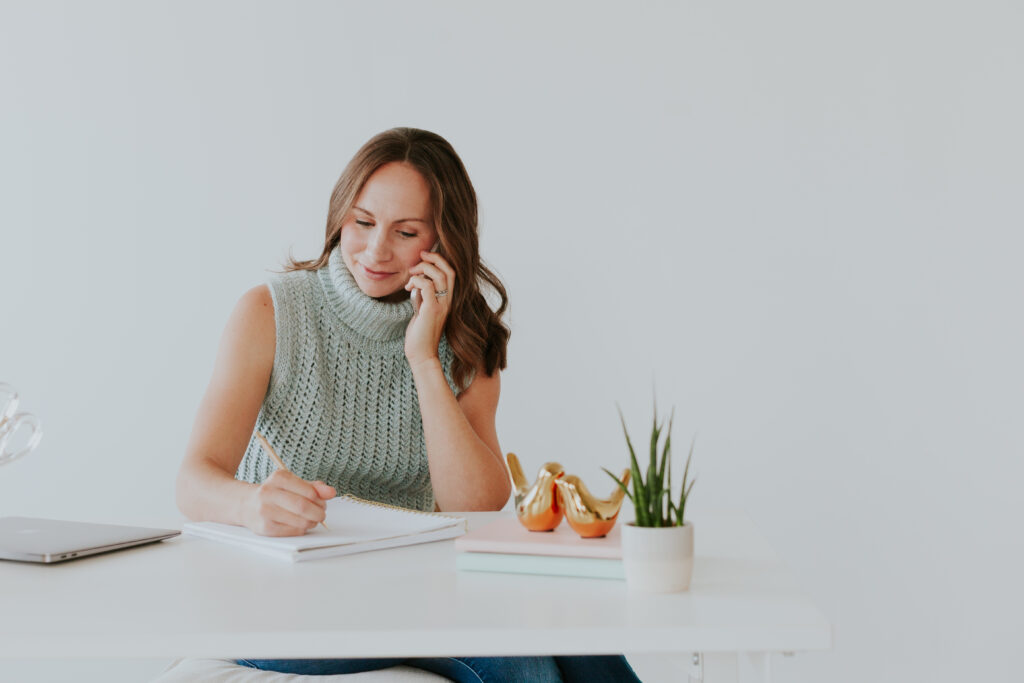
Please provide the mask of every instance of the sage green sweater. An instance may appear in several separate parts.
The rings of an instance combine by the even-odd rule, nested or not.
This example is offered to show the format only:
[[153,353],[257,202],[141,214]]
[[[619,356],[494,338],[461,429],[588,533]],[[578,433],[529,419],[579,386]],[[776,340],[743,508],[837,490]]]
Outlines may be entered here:
[[[363,294],[336,248],[330,255],[328,265],[316,271],[296,271],[272,276],[268,282],[273,301],[276,332],[276,347],[270,383],[255,424],[291,471],[305,480],[322,480],[344,493],[409,508],[432,511],[434,502],[417,391],[404,351],[405,330],[413,314],[412,302],[385,303]],[[235,478],[259,484],[276,468],[252,436]],[[438,350],[445,378],[454,394],[459,392],[450,375],[454,356],[444,336]]]

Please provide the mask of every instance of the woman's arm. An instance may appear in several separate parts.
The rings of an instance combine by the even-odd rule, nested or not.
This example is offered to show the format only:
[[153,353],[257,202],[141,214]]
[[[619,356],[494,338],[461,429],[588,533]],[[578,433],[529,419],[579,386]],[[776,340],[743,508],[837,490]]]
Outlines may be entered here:
[[490,378],[480,368],[469,387],[456,400],[443,374],[439,359],[430,359],[412,367],[420,405],[432,484],[436,500],[442,511],[500,510],[508,500],[511,490],[509,475],[502,458],[495,427],[495,419],[500,389],[500,374],[496,371]]
[[176,496],[178,507],[188,518],[244,525],[256,532],[267,535],[299,535],[324,519],[325,498],[334,497],[333,489],[319,482],[306,482],[287,472],[277,470],[260,486],[236,480],[234,475],[247,447],[268,386],[273,364],[276,341],[273,303],[266,285],[251,289],[241,298],[231,315],[221,339],[212,378],[200,405],[177,479]]
[[440,509],[453,511],[500,510],[507,501],[511,491],[510,477],[502,459],[495,428],[495,418],[501,381],[497,371],[490,377],[479,367],[469,387],[456,400],[445,378],[437,352],[445,321],[450,310],[451,292],[457,285],[455,271],[439,253],[422,251],[423,261],[409,270],[412,276],[406,286],[406,290],[419,289],[423,299],[406,332],[405,349],[417,389],[434,494]]

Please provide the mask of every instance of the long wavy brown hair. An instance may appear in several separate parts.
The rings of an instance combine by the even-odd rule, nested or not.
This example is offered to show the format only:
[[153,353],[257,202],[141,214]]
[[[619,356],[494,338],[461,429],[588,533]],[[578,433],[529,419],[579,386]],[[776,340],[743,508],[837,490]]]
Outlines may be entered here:
[[[434,221],[440,243],[438,253],[455,269],[456,277],[451,310],[445,323],[444,332],[455,356],[451,373],[457,386],[465,388],[471,373],[481,367],[488,376],[506,367],[507,344],[511,332],[501,319],[508,305],[507,292],[498,277],[482,262],[479,252],[477,197],[465,167],[449,142],[435,133],[415,128],[400,127],[385,131],[373,137],[358,151],[339,177],[330,198],[324,247],[319,258],[306,261],[291,259],[285,267],[287,271],[319,269],[327,264],[331,253],[339,243],[341,229],[366,181],[379,167],[392,162],[408,163],[418,170],[430,187]],[[497,310],[492,310],[483,293],[483,287],[489,287],[501,298]]]

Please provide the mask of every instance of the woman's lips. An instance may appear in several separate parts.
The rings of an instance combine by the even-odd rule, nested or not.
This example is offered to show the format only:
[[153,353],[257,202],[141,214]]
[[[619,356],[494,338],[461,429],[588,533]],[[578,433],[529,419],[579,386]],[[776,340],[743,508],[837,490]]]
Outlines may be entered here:
[[364,265],[360,264],[360,265],[364,272],[364,275],[370,279],[375,280],[384,280],[391,277],[396,273],[383,272],[375,271],[368,268]]

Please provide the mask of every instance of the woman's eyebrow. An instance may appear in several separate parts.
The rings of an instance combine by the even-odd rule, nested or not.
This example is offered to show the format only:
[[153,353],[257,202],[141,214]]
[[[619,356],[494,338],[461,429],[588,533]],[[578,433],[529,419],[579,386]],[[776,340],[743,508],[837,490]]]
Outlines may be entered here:
[[[421,222],[426,224],[430,224],[428,220],[417,218],[405,218],[394,221],[394,223],[411,222]],[[354,206],[353,208],[366,214],[371,217],[375,217],[373,213],[367,210],[357,206]]]

